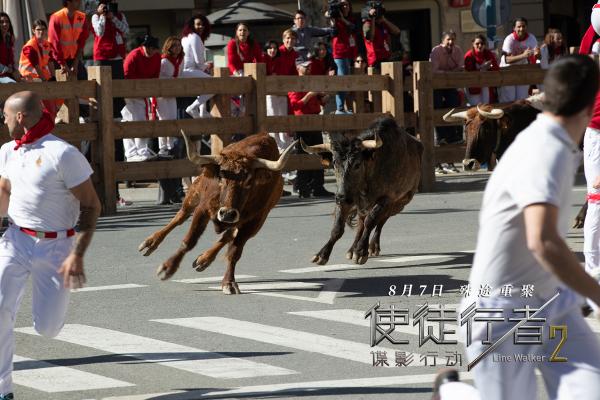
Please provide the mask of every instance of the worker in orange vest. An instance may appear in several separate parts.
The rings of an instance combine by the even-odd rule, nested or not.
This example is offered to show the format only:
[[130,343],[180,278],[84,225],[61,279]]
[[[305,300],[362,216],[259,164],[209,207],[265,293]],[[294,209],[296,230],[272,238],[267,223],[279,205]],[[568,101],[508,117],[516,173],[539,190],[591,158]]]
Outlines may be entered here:
[[79,11],[81,0],[63,0],[63,8],[51,15],[49,25],[49,41],[52,46],[56,60],[60,66],[62,73],[69,75],[76,75],[83,79],[86,74],[82,67],[79,72],[79,60],[90,31],[89,26],[85,13]]
[[54,65],[50,63],[52,47],[47,38],[47,23],[43,20],[39,19],[33,22],[33,36],[24,46],[21,53],[19,63],[19,71],[24,81],[49,81],[54,75]]

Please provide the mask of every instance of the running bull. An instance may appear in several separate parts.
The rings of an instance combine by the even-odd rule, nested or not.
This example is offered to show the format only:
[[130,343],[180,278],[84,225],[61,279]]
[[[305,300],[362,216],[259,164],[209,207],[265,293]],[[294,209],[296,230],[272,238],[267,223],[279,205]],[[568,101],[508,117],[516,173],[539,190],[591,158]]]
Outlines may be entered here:
[[[332,152],[337,184],[335,219],[329,240],[311,261],[322,266],[327,263],[334,245],[344,233],[344,225],[356,226],[356,237],[346,256],[358,264],[364,264],[370,256],[380,255],[380,237],[382,228],[388,219],[401,211],[410,202],[417,191],[421,173],[423,146],[420,142],[400,128],[392,118],[381,118],[374,122],[367,131],[354,138],[349,138],[339,133],[330,135],[330,143],[320,145],[308,146],[301,142],[305,151],[309,153]],[[374,229],[373,237],[369,240]]]
[[291,144],[280,156],[275,140],[265,134],[252,135],[241,141],[231,144],[224,148],[220,155],[198,155],[193,145],[182,130],[186,145],[188,158],[194,163],[203,167],[201,173],[189,189],[181,208],[170,222],[163,228],[155,232],[141,243],[138,250],[144,252],[144,256],[150,255],[171,231],[193,214],[192,223],[178,250],[158,267],[157,274],[164,280],[169,279],[177,270],[185,254],[193,249],[209,222],[212,221],[216,232],[222,236],[213,246],[197,257],[192,266],[198,271],[202,271],[210,265],[224,246],[229,245],[226,256],[227,268],[222,281],[222,291],[226,294],[239,294],[240,290],[235,280],[235,267],[242,254],[243,248],[247,241],[258,233],[272,208],[276,205],[282,193],[283,181],[280,173],[295,143]]
[[[490,171],[494,168],[496,163],[514,140],[518,133],[525,129],[532,122],[536,119],[538,113],[542,110],[543,94],[539,94],[495,109],[489,104],[480,105],[461,112],[450,111],[442,118],[447,122],[465,122],[466,152],[462,163],[466,171],[477,171],[482,163],[487,163]],[[573,228],[582,228],[584,223],[587,210],[587,201],[582,207],[575,219]]]

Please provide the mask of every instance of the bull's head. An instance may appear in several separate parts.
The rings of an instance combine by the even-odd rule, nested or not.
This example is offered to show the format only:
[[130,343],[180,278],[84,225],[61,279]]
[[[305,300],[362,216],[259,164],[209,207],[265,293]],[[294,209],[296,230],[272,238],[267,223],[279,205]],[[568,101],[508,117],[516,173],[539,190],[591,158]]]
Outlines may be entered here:
[[373,161],[374,150],[384,145],[381,139],[375,132],[374,139],[365,139],[357,138],[349,139],[342,134],[330,134],[331,142],[325,144],[309,146],[302,141],[300,142],[305,152],[314,154],[324,152],[331,152],[333,155],[333,163],[338,187],[335,199],[338,204],[344,203],[351,204],[355,202],[355,195],[367,189],[363,188],[366,178],[366,172],[369,168],[369,164]]
[[504,115],[504,110],[495,108],[490,105],[478,105],[477,107],[473,107],[466,111],[458,112],[454,112],[454,109],[444,115],[443,119],[447,122],[461,122],[465,124],[466,151],[463,163],[465,170],[471,170],[475,171],[479,169],[481,164],[490,160],[498,144],[499,137],[499,126]]
[[259,158],[249,158],[244,154],[237,152],[228,152],[226,147],[220,155],[201,155],[197,154],[195,145],[189,139],[182,129],[181,131],[186,145],[188,159],[196,164],[205,166],[205,174],[209,177],[217,179],[220,187],[219,207],[217,213],[217,220],[224,224],[236,224],[240,218],[240,213],[249,197],[248,192],[256,190],[256,186],[264,185],[273,179],[284,167],[295,142],[284,150],[277,161]]

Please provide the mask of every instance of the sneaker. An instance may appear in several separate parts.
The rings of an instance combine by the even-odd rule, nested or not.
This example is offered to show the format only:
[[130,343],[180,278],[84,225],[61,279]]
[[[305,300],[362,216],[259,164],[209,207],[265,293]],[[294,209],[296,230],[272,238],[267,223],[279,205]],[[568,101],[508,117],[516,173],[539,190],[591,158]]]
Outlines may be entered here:
[[151,161],[157,159],[158,159],[158,155],[152,150],[149,148],[144,148],[139,150],[138,149],[138,154],[142,155],[141,156],[147,158],[143,161]]
[[342,110],[336,110],[335,113],[335,115],[350,115],[353,113],[348,111]]
[[437,140],[437,146],[447,145],[448,143],[446,139],[444,138]]
[[282,195],[280,196],[285,197],[291,196],[292,193],[290,191],[284,190],[282,191]]
[[122,207],[131,206],[133,203],[130,201],[126,200],[122,197],[118,199],[116,205],[117,203],[117,207]]
[[0,400],[13,400],[14,398],[14,397],[13,393],[7,393],[9,394],[0,395]]
[[126,159],[127,162],[141,162],[148,161],[148,157],[143,155],[138,154],[134,154]]
[[448,163],[444,168],[443,166],[443,170],[448,173],[458,173],[460,172],[453,163]]
[[185,110],[187,114],[191,116],[192,118],[197,119],[201,117],[200,111],[198,105],[196,101],[189,106]]
[[158,152],[157,157],[160,160],[170,160],[174,159],[174,156],[170,154],[168,150],[162,150]]
[[328,191],[323,187],[319,187],[321,188],[314,189],[312,193],[312,194],[315,197],[326,198],[332,198],[336,195],[333,193]]
[[444,168],[443,168],[441,164],[438,164],[435,169],[435,174],[438,175],[443,175],[447,174],[447,170]]

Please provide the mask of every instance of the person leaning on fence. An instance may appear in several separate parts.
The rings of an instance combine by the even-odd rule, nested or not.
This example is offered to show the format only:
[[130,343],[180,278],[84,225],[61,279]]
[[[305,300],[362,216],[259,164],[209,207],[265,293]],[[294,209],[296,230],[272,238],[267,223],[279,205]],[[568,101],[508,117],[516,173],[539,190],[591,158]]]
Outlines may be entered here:
[[[210,77],[213,68],[213,64],[206,61],[206,51],[204,43],[210,35],[211,27],[210,23],[204,15],[200,14],[194,14],[186,23],[183,29],[181,42],[184,56],[181,74],[181,78],[203,78]],[[192,104],[186,108],[186,112],[194,118],[206,117],[210,116],[206,102],[214,95],[211,94],[203,94],[198,96]]]
[[[158,39],[147,34],[139,47],[131,51],[127,56],[124,63],[124,69],[125,79],[155,79],[159,78],[161,67],[161,60]],[[150,101],[146,98],[125,98],[126,106],[121,110],[123,121],[144,121],[148,120],[150,115],[154,114],[154,102]],[[129,162],[136,161],[145,161],[156,159],[157,155],[149,147],[150,139],[146,138],[124,138],[123,142],[126,160]]]
[[[433,73],[444,72],[454,72],[463,70],[464,59],[462,50],[455,43],[456,39],[456,35],[454,31],[450,30],[442,33],[441,43],[433,48],[430,55],[430,59]],[[434,106],[436,109],[443,108],[452,108],[460,105],[460,99],[457,89],[438,89],[434,90]],[[462,127],[447,126],[435,127],[436,135],[436,143],[439,145],[457,143],[462,141]]]
[[86,72],[80,60],[90,29],[85,13],[79,11],[81,0],[63,0],[63,8],[51,15],[49,22],[49,41],[52,45],[55,58],[60,67],[62,73],[70,76],[74,76],[78,79],[86,79]]
[[14,47],[15,37],[12,23],[8,14],[0,11],[0,78],[8,78],[14,80],[18,80],[19,74],[15,66],[14,51]]
[[548,69],[552,63],[560,58],[569,54],[566,43],[560,30],[555,28],[549,28],[545,36],[543,44],[540,47],[540,66],[544,69]]
[[315,37],[333,36],[335,32],[335,28],[331,27],[321,28],[307,25],[307,17],[305,12],[301,10],[296,10],[294,19],[294,23],[291,29],[296,33],[296,44],[294,48],[298,54],[298,62],[302,62],[308,60],[310,52],[313,46],[313,42]]
[[[331,198],[335,195],[324,188],[324,172],[321,168],[317,170],[300,170],[297,172],[296,185],[300,198],[319,197]],[[326,93],[311,91],[309,92],[289,92],[288,95],[290,103],[290,107],[294,115],[302,115],[319,114],[321,111],[321,107],[327,100]],[[300,131],[296,133],[296,139],[301,139],[308,145],[323,144],[322,132],[318,131]],[[305,61],[297,66],[298,74],[301,76],[310,75],[310,71],[311,61]],[[297,143],[297,152],[300,154],[306,154],[303,150],[300,142]]]
[[363,18],[363,25],[362,25],[367,57],[369,66],[380,70],[380,66],[382,62],[390,61],[391,51],[390,35],[400,35],[401,31],[397,26],[385,18],[385,9],[381,6],[367,6],[363,13],[367,14]]
[[259,63],[263,61],[263,58],[259,43],[252,37],[247,23],[243,22],[237,24],[235,33],[235,37],[230,40],[227,45],[227,49],[228,67],[231,75],[236,76],[243,76],[244,72],[244,63]]
[[[487,40],[484,35],[478,34],[472,41],[472,46],[470,50],[465,53],[464,60],[464,67],[465,71],[499,71],[499,66],[496,57],[493,52],[486,47]],[[494,88],[484,87],[471,87],[466,89],[467,100],[470,106],[474,106],[481,104],[492,103],[497,101]]]
[[[520,65],[535,64],[540,57],[540,50],[535,36],[528,32],[527,19],[523,17],[517,17],[513,23],[513,31],[504,40],[502,47],[502,54],[500,63],[500,67],[506,67],[510,65]],[[526,98],[528,95],[529,85],[519,85],[517,86],[503,86],[498,89],[500,102],[511,102],[517,100]]]

